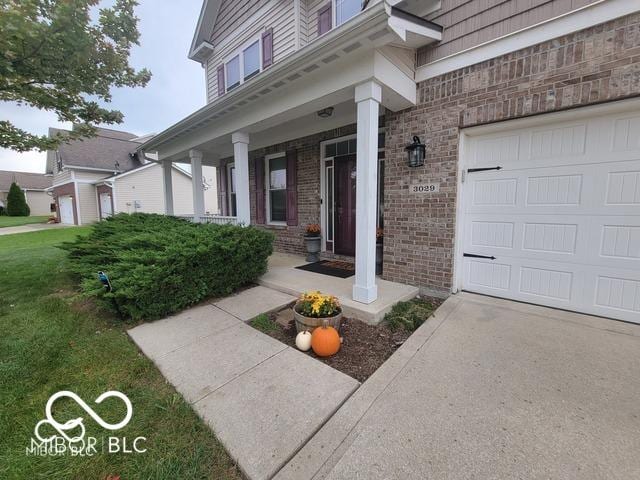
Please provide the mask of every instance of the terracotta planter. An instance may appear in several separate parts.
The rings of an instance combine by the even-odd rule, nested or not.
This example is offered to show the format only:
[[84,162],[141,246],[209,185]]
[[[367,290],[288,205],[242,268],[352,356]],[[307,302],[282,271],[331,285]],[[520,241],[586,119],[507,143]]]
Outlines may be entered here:
[[321,236],[305,236],[304,239],[307,252],[306,261],[313,263],[319,261],[319,253],[321,249]]
[[297,332],[306,331],[313,332],[314,329],[323,325],[326,320],[328,326],[333,326],[339,333],[343,313],[341,312],[332,317],[318,318],[313,318],[304,316],[298,313],[296,309],[297,307],[297,303],[293,309]]

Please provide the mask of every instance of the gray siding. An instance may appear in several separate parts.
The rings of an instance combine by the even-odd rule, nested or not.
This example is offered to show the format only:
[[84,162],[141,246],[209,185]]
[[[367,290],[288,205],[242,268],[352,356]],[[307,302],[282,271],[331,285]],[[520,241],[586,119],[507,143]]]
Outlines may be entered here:
[[441,42],[434,46],[426,47],[418,51],[417,60],[419,67],[434,61],[544,21],[596,2],[598,0],[442,0],[442,8],[427,18],[444,27],[443,38]]
[[218,97],[217,69],[220,64],[229,59],[244,46],[253,39],[260,38],[263,31],[268,28],[273,28],[273,46],[274,64],[297,50],[297,42],[295,5],[295,0],[223,0],[218,16],[211,40],[215,51],[206,63],[207,76],[207,96],[209,103]]

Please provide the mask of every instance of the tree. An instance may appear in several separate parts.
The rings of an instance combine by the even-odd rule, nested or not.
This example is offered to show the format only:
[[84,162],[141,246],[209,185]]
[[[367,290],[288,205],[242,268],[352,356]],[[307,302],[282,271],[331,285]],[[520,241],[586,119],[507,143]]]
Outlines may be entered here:
[[35,135],[17,127],[7,120],[0,118],[0,147],[21,151],[55,149],[61,142],[96,135],[95,125],[123,123],[123,114],[116,110],[110,110],[100,105],[111,102],[111,87],[144,87],[150,79],[151,73],[145,69],[136,71],[129,63],[130,49],[139,43],[138,20],[134,13],[137,0],[115,0],[112,8],[99,8],[97,19],[91,20],[92,10],[98,6],[101,0],[0,0],[0,101],[11,101],[56,113],[61,121],[74,123],[74,132],[53,137]]
[[7,197],[7,215],[12,216],[30,216],[30,209],[28,205],[23,191],[16,182],[13,182],[10,187]]

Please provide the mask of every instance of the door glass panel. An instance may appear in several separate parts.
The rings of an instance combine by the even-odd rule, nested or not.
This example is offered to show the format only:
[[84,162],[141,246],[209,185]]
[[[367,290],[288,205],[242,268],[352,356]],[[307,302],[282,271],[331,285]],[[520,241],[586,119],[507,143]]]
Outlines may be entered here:
[[384,181],[385,163],[383,159],[378,162],[379,167],[378,170],[378,207],[377,224],[378,228],[384,228]]
[[349,153],[349,146],[348,141],[342,141],[337,143],[337,155],[345,155]]
[[334,186],[333,171],[333,167],[327,167],[327,196],[326,194],[327,201],[327,218],[326,220],[327,230],[326,241],[333,241],[333,237],[334,205]]
[[325,157],[327,158],[336,156],[336,144],[334,143],[330,143],[325,146]]

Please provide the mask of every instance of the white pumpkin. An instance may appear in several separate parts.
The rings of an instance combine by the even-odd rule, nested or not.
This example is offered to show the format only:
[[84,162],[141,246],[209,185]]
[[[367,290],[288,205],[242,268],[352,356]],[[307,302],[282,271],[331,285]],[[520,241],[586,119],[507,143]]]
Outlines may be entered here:
[[306,331],[302,331],[297,334],[295,343],[297,348],[302,351],[308,351],[311,347],[311,340],[312,336],[310,332]]

